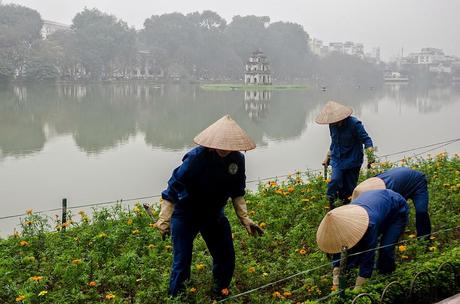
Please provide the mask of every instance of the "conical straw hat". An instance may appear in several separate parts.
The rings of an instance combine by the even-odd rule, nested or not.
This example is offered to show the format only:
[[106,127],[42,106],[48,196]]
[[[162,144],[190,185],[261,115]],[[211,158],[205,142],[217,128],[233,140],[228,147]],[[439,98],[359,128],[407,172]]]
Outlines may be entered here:
[[362,182],[356,187],[355,188],[352,194],[352,200],[356,199],[358,197],[363,193],[370,190],[386,189],[386,186],[383,180],[377,177],[372,177],[368,179],[367,179]]
[[339,253],[344,245],[349,249],[356,245],[363,236],[368,228],[369,218],[367,211],[363,207],[353,204],[349,204],[334,209],[328,212],[321,222],[316,235],[316,240],[318,245],[321,250],[327,253]]
[[337,122],[342,120],[348,117],[352,114],[353,110],[349,107],[345,106],[334,101],[328,101],[321,111],[315,119],[315,122],[319,124],[329,124]]
[[254,149],[256,145],[247,134],[229,115],[225,115],[200,133],[194,138],[194,142],[199,145],[210,148],[231,151],[246,151]]

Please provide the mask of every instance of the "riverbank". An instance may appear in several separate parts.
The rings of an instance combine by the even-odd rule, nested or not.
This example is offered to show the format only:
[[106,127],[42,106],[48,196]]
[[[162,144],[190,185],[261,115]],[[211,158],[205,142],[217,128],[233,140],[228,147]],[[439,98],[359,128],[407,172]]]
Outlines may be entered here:
[[[171,239],[163,241],[151,220],[140,206],[129,209],[119,206],[96,211],[91,218],[83,212],[68,215],[68,221],[64,223],[40,216],[31,210],[21,221],[24,231],[0,241],[0,286],[0,299],[7,303],[178,303],[166,296],[172,254]],[[329,294],[331,285],[330,266],[327,256],[318,250],[315,242],[316,228],[327,210],[327,201],[324,195],[327,182],[321,176],[304,173],[294,173],[283,181],[272,180],[260,185],[256,192],[246,194],[250,217],[266,232],[262,237],[250,238],[236,218],[231,206],[227,206],[226,213],[231,221],[237,263],[230,291],[230,296],[280,280],[284,280],[235,299],[231,303],[309,302]],[[460,260],[460,232],[455,228],[460,221],[460,158],[443,153],[431,158],[405,160],[398,164],[412,167],[425,173],[429,182],[431,218],[434,232],[431,241],[417,241],[415,237],[414,213],[412,201],[410,222],[403,237],[404,243],[397,247],[397,271],[389,276],[374,275],[363,291],[378,298],[387,283],[397,279],[402,286],[392,289],[392,297],[407,296],[410,284],[417,272],[428,269],[437,275],[430,281],[444,298],[457,288],[448,267],[436,274],[441,264],[447,262],[457,267]],[[189,303],[210,303],[212,261],[202,238],[198,236],[194,249],[191,280],[181,301]],[[391,167],[390,163],[379,163],[369,171],[371,175]],[[349,303],[358,293],[346,290],[344,302]],[[322,303],[337,303],[337,296],[333,296]],[[422,279],[418,284],[421,295],[426,284]],[[307,269],[316,269],[307,273]]]

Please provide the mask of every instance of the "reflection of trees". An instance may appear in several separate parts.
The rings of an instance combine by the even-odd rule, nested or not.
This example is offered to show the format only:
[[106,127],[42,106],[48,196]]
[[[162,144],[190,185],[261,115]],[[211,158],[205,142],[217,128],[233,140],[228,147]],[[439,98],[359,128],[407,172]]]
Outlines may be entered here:
[[[41,122],[27,106],[20,100],[6,87],[0,87],[0,150],[4,156],[29,154],[34,152],[39,151],[43,148],[45,141],[45,135],[43,131],[43,126]],[[18,91],[25,95],[24,87]]]
[[386,95],[391,97],[395,102],[417,108],[419,112],[424,113],[439,112],[443,106],[459,101],[459,88],[447,86],[441,87],[433,87],[395,84],[390,86],[385,86],[385,91]]
[[3,155],[21,155],[41,150],[46,142],[46,130],[50,130],[50,134],[71,134],[80,148],[86,152],[95,153],[114,147],[138,132],[144,133],[146,143],[154,147],[170,149],[181,149],[193,146],[193,138],[206,127],[227,113],[231,115],[248,133],[259,146],[266,145],[265,139],[286,140],[300,136],[307,125],[327,100],[336,100],[353,107],[358,118],[362,107],[366,104],[374,104],[385,94],[392,99],[400,101],[426,111],[438,110],[442,105],[458,100],[459,92],[452,88],[415,89],[407,87],[396,90],[366,87],[343,87],[327,88],[325,92],[318,89],[313,89],[306,91],[273,91],[268,94],[257,95],[259,100],[252,100],[257,94],[239,91],[221,92],[204,91],[195,86],[160,86],[133,84],[118,84],[116,85],[46,85],[9,87],[0,89],[0,147]]

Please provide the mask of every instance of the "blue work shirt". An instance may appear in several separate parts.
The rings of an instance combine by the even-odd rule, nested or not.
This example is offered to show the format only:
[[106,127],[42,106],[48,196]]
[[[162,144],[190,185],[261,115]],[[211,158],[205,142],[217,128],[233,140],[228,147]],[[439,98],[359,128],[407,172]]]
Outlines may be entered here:
[[331,139],[330,152],[331,162],[331,166],[340,169],[347,169],[361,167],[363,160],[363,144],[365,148],[373,147],[373,142],[364,128],[363,124],[357,118],[350,116],[342,121],[340,125],[337,123],[333,124],[329,124]]
[[[406,200],[399,194],[391,190],[383,189],[385,190],[372,190],[365,192],[350,203],[363,207],[367,212],[369,216],[369,222],[367,231],[362,238],[349,252],[350,254],[367,250],[378,247],[379,236],[381,236],[380,246],[388,245],[397,242],[398,239],[408,221],[408,215],[409,209]],[[359,273],[361,277],[369,278],[373,270],[375,255],[375,250],[371,250],[354,257],[355,263],[360,266]],[[391,264],[394,263],[394,257],[387,257],[385,261],[380,262]],[[390,248],[386,248],[385,251],[394,251],[394,245]],[[401,228],[396,229],[397,233],[395,233],[391,226],[396,226]],[[387,231],[394,235],[387,236]]]
[[167,189],[162,192],[162,198],[171,201],[174,205],[174,214],[200,216],[215,215],[221,213],[229,198],[236,198],[245,194],[245,164],[244,155],[240,152],[233,151],[225,157],[220,157],[214,150],[199,146],[189,151],[183,158],[181,165],[174,170],[172,176],[169,180]]
[[394,191],[402,195],[406,200],[413,197],[415,193],[420,190],[426,191],[426,179],[425,175],[421,172],[405,167],[398,167],[386,171],[376,176],[384,181],[386,188]]

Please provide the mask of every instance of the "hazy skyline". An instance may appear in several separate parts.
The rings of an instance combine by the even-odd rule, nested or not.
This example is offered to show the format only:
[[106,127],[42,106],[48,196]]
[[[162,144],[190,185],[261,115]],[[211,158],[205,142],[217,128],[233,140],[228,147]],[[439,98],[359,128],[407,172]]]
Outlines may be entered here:
[[12,0],[2,2],[5,4],[12,3],[23,5],[37,10],[44,19],[70,24],[73,17],[85,7],[98,9],[107,13],[112,14],[138,29],[142,28],[144,20],[152,15],[159,15],[173,12],[188,13],[196,11],[211,10],[216,12],[230,23],[234,15],[246,15],[269,16],[272,22],[280,21],[300,23],[311,37],[320,39],[327,43],[337,41],[350,41],[363,43],[366,51],[370,51],[374,47],[380,46],[382,58],[386,60],[399,54],[404,50],[404,54],[418,51],[424,47],[434,47],[443,49],[446,54],[460,56],[460,40],[458,36],[460,20],[457,15],[460,10],[460,0],[389,0],[383,1],[361,0],[286,0],[282,2],[265,0],[241,1],[243,0],[225,1],[197,0],[193,1],[163,0],[152,1],[144,0],[119,1],[101,0],[75,0],[71,1],[53,0]]

